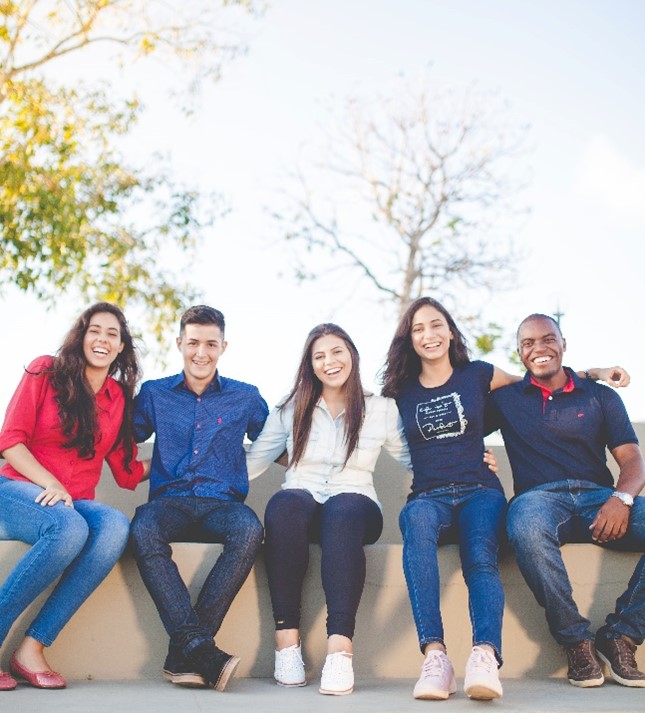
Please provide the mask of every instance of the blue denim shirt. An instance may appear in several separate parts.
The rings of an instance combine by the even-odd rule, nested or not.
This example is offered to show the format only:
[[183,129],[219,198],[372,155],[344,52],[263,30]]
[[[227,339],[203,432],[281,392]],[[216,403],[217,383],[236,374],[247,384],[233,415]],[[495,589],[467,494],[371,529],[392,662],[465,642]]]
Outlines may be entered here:
[[243,443],[245,435],[254,441],[261,431],[268,414],[268,407],[255,386],[217,375],[200,396],[187,387],[183,373],[168,377],[145,382],[136,398],[134,418],[136,440],[141,443],[154,433],[156,437],[154,445],[150,476],[150,499],[160,496],[188,496],[237,501],[243,501],[248,493],[248,478]]

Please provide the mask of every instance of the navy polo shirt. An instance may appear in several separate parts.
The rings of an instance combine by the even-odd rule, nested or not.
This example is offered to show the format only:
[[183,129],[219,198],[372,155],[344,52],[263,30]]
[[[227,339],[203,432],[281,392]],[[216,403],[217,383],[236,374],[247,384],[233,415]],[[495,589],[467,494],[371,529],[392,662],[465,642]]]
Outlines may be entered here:
[[545,399],[540,388],[532,383],[528,371],[522,381],[496,390],[490,394],[487,415],[486,432],[501,428],[512,470],[516,495],[538,485],[569,479],[589,480],[602,486],[613,487],[614,480],[606,461],[606,448],[612,449],[627,443],[639,443],[621,398],[611,388],[587,379],[581,379],[567,367],[573,382],[573,389],[558,389]]
[[268,407],[255,386],[217,375],[200,396],[187,387],[183,373],[168,377],[145,382],[135,400],[134,424],[136,442],[141,442],[155,434],[150,477],[150,500],[158,496],[188,496],[243,501],[249,489],[245,452],[243,445],[245,434],[254,441],[261,431],[268,414]]

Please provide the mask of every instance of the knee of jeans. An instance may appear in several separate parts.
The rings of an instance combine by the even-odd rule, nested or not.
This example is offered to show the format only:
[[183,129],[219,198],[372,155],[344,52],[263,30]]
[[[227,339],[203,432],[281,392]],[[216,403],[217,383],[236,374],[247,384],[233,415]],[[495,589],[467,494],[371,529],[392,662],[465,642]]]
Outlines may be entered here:
[[239,544],[243,544],[247,547],[254,547],[259,548],[264,538],[264,528],[254,512],[249,508],[245,508],[242,512],[231,525],[226,538],[228,543],[235,545]]
[[400,529],[404,537],[409,536],[420,537],[436,541],[438,538],[438,525],[430,508],[424,503],[420,501],[411,501],[405,505],[399,516],[399,523]]
[[106,552],[113,552],[118,557],[125,548],[127,544],[130,532],[130,524],[128,519],[124,514],[119,511],[115,511],[106,518],[96,533],[98,541]]
[[509,542],[515,551],[530,552],[540,553],[543,549],[546,540],[551,538],[555,534],[549,532],[549,529],[543,521],[535,517],[527,517],[522,513],[517,511],[511,515],[509,512],[509,517],[507,521],[507,530]]
[[153,518],[149,518],[144,515],[142,517],[137,512],[130,526],[130,544],[135,557],[141,557],[152,554],[161,549],[169,549],[169,545],[160,535],[159,529],[156,524]]
[[57,540],[61,551],[69,552],[72,558],[81,551],[87,541],[90,532],[88,524],[82,516],[73,509],[67,507],[60,503],[60,508],[53,519],[41,531],[40,536],[50,538]]
[[265,522],[268,528],[276,524],[283,526],[285,521],[295,521],[295,525],[300,521],[301,524],[305,523],[308,518],[307,510],[304,506],[302,496],[300,491],[288,490],[282,490],[274,495],[268,502],[265,513]]
[[463,565],[463,576],[466,583],[468,584],[480,575],[498,576],[499,572],[499,567],[496,559],[490,559],[492,560],[478,561],[474,561]]

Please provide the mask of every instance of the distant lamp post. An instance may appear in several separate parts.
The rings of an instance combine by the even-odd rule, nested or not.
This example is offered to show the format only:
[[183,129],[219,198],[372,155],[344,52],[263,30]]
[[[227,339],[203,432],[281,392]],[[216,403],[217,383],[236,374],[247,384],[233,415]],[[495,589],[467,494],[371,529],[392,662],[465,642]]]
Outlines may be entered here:
[[561,318],[564,317],[564,313],[561,310],[559,304],[556,309],[556,311],[554,311],[553,315],[559,328],[561,329]]

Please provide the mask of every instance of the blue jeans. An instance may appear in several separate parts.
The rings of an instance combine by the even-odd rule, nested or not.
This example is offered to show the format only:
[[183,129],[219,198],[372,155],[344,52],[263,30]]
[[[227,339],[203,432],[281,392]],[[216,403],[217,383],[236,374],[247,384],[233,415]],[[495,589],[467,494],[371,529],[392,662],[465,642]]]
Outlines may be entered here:
[[299,629],[302,587],[309,560],[309,542],[320,543],[322,551],[321,574],[328,609],[327,635],[339,634],[351,639],[354,635],[356,615],[364,587],[366,568],[364,545],[374,543],[381,534],[383,522],[382,513],[377,503],[362,494],[342,493],[332,497],[322,504],[317,503],[308,491],[299,489],[285,489],[275,494],[268,503],[265,516],[266,534],[266,564],[276,629]]
[[[509,537],[514,550],[519,568],[540,605],[544,607],[549,628],[558,643],[565,646],[587,639],[593,639],[589,620],[581,615],[573,599],[571,585],[561,555],[560,546],[567,542],[593,543],[589,527],[599,509],[611,495],[612,490],[584,480],[564,480],[535,487],[514,499],[510,505],[507,524]],[[608,638],[617,638],[625,634],[641,645],[645,636],[645,555],[639,561],[626,590],[617,601],[615,611],[608,615],[599,635]],[[600,546],[609,549],[628,551],[645,552],[645,498],[637,497],[631,512],[628,530],[623,538]]]
[[[167,496],[157,498],[137,508],[131,527],[131,539],[136,560],[143,580],[156,606],[164,626],[171,639],[171,646],[185,655],[202,642],[214,639],[234,598],[249,574],[263,538],[263,528],[254,512],[243,503],[207,498]],[[223,544],[224,548],[207,577],[193,608],[188,590],[173,560],[170,544],[174,541],[214,542]]]
[[501,665],[501,634],[504,603],[504,594],[499,575],[498,560],[500,542],[503,537],[506,500],[502,492],[480,485],[454,485],[434,489],[417,495],[406,504],[400,515],[399,522],[403,537],[403,564],[421,650],[430,642],[444,643],[444,631],[440,608],[440,592],[437,550],[439,544],[451,540],[455,534],[458,538],[463,575],[469,592],[469,610],[473,634],[473,645],[490,645],[494,650]]
[[64,626],[87,598],[108,574],[121,555],[127,543],[129,530],[128,518],[119,511],[91,500],[75,500],[73,509],[60,502],[53,506],[43,506],[33,501],[43,489],[32,483],[0,477],[0,539],[22,541],[32,545],[14,567],[0,588],[0,646],[15,621],[37,596],[59,577],[59,581],[26,633],[46,646],[50,646]]

